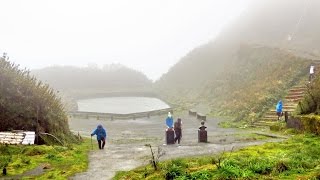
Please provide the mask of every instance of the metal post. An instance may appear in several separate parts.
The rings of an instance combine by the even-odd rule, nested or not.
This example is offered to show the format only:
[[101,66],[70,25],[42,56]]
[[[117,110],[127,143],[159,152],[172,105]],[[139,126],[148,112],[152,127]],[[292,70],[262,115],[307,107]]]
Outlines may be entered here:
[[37,117],[36,132],[36,144],[39,145],[39,105],[37,105]]

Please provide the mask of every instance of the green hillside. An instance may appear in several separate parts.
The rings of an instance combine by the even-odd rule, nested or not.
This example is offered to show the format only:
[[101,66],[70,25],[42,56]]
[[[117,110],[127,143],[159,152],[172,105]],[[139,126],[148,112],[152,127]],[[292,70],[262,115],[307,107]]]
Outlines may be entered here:
[[278,99],[283,97],[288,88],[300,83],[302,79],[307,77],[308,70],[311,60],[320,59],[320,40],[318,35],[320,24],[318,20],[320,14],[317,8],[320,4],[317,0],[304,1],[300,0],[262,0],[252,2],[246,11],[233,22],[229,23],[215,39],[204,45],[193,50],[184,57],[156,82],[155,88],[162,98],[174,105],[186,109],[193,108],[204,113],[235,116],[239,119],[258,118],[264,112],[275,104]]
[[[259,46],[246,45],[242,45],[236,53],[233,53],[228,62],[220,65],[215,63],[218,59],[213,59],[204,63],[201,68],[197,66],[201,61],[209,59],[211,53],[206,53],[206,59],[204,60],[199,57],[198,62],[190,63],[193,57],[197,55],[197,51],[181,60],[181,65],[174,67],[164,76],[155,85],[164,99],[177,106],[181,106],[186,109],[193,108],[197,109],[197,107],[206,105],[209,111],[204,113],[210,113],[216,115],[225,115],[237,117],[237,121],[247,118],[258,118],[279,100],[284,96],[287,89],[292,86],[298,84],[307,77],[310,61],[296,56],[287,52],[284,52],[279,49]],[[201,50],[209,52],[210,46],[205,47]],[[189,73],[182,73],[183,70]]]
[[0,131],[17,130],[24,130],[35,131],[43,133],[49,133],[54,135],[60,139],[66,141],[73,140],[73,136],[69,130],[67,115],[66,114],[59,98],[55,94],[53,90],[46,84],[43,83],[30,75],[29,71],[20,69],[19,66],[14,64],[3,58],[0,58],[0,123],[1,121]]

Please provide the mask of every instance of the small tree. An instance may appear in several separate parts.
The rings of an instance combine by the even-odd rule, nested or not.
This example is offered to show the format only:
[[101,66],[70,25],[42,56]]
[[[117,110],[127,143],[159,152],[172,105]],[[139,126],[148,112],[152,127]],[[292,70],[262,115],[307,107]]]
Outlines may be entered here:
[[[219,170],[222,166],[222,162],[229,157],[230,157],[230,154],[227,158],[226,154],[226,150],[224,149],[222,153],[221,152],[218,156],[214,156],[211,158],[211,162],[214,166],[215,164]],[[233,146],[230,153],[232,153],[234,149],[234,148]]]
[[150,162],[155,171],[159,170],[158,169],[158,166],[159,160],[164,154],[165,156],[165,153],[158,145],[157,152],[156,154],[152,148],[151,144],[146,144],[145,146],[149,147],[150,149],[151,154],[151,158]]

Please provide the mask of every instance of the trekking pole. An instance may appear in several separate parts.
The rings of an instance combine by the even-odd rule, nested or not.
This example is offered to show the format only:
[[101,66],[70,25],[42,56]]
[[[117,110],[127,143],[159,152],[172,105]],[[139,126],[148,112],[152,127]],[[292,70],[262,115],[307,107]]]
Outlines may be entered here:
[[91,148],[93,151],[93,146],[92,139],[92,135],[91,137]]

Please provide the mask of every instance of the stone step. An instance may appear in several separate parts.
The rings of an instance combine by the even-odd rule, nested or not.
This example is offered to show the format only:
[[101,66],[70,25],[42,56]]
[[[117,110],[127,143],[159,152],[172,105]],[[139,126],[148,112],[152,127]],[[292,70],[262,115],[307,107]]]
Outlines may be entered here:
[[273,125],[277,123],[279,121],[276,120],[274,121],[259,121],[252,123],[254,124],[258,124],[269,125]]
[[301,97],[290,97],[285,100],[289,100],[293,102],[296,102],[305,98]]
[[[294,112],[295,111],[295,107],[294,109],[284,109],[282,110],[283,114],[285,112]],[[276,110],[270,110],[270,112],[267,112],[266,115],[269,114],[267,115],[276,114]]]
[[288,95],[284,98],[286,99],[299,98],[303,97],[304,95],[305,94],[301,94],[297,95]]
[[294,88],[289,90],[289,94],[291,92],[304,92],[308,89],[305,87],[301,88],[303,87],[299,88]]
[[283,106],[283,109],[295,109],[297,107],[298,103],[294,104],[296,105],[287,105]]
[[271,110],[267,112],[266,111],[265,116],[270,115],[275,115],[276,114],[275,110]]
[[276,119],[279,117],[276,115],[266,115],[268,116],[265,116],[261,119],[267,120],[265,119],[269,120]]
[[[295,104],[298,104],[298,103],[301,99],[286,99],[286,102],[295,103]],[[303,98],[302,98],[303,99]]]
[[303,84],[299,84],[301,85],[296,85],[291,88],[291,89],[300,88],[305,88],[307,87]]
[[[291,106],[285,105],[284,104],[283,109],[295,109],[296,108],[298,104],[294,104],[296,105],[289,105]],[[272,111],[276,109],[276,107],[273,107],[269,110]]]
[[253,123],[254,126],[259,127],[267,127],[273,125],[277,123],[277,121],[275,121],[273,122],[268,123],[262,122],[257,122]]
[[297,95],[304,95],[305,93],[305,91],[291,91],[293,92],[289,92],[287,96],[289,96],[294,95],[292,96]]
[[256,122],[268,124],[272,124],[278,121],[270,120],[261,120]]
[[[297,105],[292,106],[294,105],[290,106],[282,106],[282,109],[292,109],[296,108]],[[271,110],[275,110],[277,108],[275,107],[273,108],[269,109]]]
[[288,102],[288,100],[284,100],[283,102],[283,106],[289,106],[287,107],[293,106],[291,107],[296,106],[297,106],[297,103],[293,102],[289,100]]

